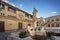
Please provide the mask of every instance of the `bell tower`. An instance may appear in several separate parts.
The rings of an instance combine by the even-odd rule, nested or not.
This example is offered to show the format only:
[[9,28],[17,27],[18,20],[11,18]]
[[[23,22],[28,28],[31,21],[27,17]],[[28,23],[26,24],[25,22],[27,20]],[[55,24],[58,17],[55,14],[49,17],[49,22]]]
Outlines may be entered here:
[[33,10],[33,16],[34,24],[33,22],[35,28],[37,25],[37,16],[36,18],[37,11],[35,7]]

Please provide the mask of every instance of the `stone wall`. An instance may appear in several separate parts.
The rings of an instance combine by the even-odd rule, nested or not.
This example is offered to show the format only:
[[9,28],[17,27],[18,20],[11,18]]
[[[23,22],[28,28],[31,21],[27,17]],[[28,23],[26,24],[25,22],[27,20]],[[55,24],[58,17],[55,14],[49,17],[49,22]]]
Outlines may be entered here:
[[12,30],[17,30],[18,28],[18,22],[14,20],[7,19],[3,18],[0,18],[0,21],[3,21],[4,23],[4,27],[5,31]]
[[[30,26],[34,26],[33,21],[33,16],[37,15],[36,14],[35,12],[35,15],[28,14],[27,12],[26,12],[15,7],[9,4],[2,1],[2,5],[4,5],[4,9],[0,12],[0,21],[4,21],[5,25],[5,27],[4,27],[6,31],[9,30],[15,30],[19,29],[18,24],[18,23],[22,23],[22,28],[27,28],[29,23],[30,24],[32,25]],[[16,10],[14,11],[16,12],[11,12],[7,9],[10,7]],[[28,15],[28,17],[26,17],[26,15],[27,13]],[[32,16],[32,17],[31,18],[31,16]]]

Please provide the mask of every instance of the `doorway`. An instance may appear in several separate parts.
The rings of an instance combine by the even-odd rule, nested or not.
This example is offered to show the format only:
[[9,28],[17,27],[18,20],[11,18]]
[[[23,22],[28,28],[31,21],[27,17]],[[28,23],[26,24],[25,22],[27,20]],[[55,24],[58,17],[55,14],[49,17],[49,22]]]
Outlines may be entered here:
[[4,32],[4,21],[0,21],[0,32]]
[[19,30],[20,29],[22,29],[22,23],[18,23]]

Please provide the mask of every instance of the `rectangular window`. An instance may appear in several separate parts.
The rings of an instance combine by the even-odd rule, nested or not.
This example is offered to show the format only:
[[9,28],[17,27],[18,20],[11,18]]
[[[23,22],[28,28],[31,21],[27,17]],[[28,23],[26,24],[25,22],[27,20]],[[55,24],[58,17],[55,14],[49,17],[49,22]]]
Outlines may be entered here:
[[5,9],[4,4],[2,4],[2,9]]
[[0,6],[1,4],[1,0],[0,1]]
[[0,11],[2,11],[2,5],[0,1]]
[[0,10],[5,9],[4,6],[5,5],[0,3]]
[[50,24],[48,24],[48,27],[50,27]]
[[27,14],[24,15],[27,17],[29,17],[29,15]]
[[22,23],[18,23],[19,30],[22,29]]
[[32,14],[31,17],[32,18],[33,18]]
[[8,7],[8,11],[13,12],[11,13],[16,13],[16,10],[10,7]]
[[31,24],[28,24],[28,26],[31,26]]
[[55,20],[58,21],[59,21],[59,17],[58,19]]

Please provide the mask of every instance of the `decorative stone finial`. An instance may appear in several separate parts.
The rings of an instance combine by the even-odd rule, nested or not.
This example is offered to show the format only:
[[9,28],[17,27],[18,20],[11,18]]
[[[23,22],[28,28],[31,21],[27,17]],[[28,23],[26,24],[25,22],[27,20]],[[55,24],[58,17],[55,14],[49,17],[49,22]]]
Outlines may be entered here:
[[33,13],[37,13],[37,9],[35,8],[34,7]]

